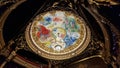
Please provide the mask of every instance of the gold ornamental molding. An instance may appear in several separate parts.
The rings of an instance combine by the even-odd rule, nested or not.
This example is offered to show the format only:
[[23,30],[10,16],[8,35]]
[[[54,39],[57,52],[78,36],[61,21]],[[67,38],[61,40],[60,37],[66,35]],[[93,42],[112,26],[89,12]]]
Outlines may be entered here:
[[42,13],[35,18],[32,23],[29,24],[26,30],[25,34],[26,40],[29,46],[34,52],[43,57],[49,59],[59,60],[68,59],[76,56],[80,54],[88,45],[90,41],[91,33],[88,26],[86,25],[84,20],[76,14],[72,12],[68,11],[60,10],[51,10],[53,11],[49,11]]

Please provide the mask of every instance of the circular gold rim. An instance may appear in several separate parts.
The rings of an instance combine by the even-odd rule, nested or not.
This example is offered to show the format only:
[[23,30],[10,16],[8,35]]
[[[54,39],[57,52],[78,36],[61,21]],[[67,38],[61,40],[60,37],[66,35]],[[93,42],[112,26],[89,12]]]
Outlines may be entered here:
[[[40,49],[33,42],[31,38],[31,35],[30,35],[31,28],[34,25],[31,23],[27,28],[25,33],[25,35],[27,42],[29,46],[34,52],[43,57],[48,58],[48,59],[54,59],[54,60],[63,60],[63,59],[68,59],[72,57],[79,55],[88,45],[90,40],[90,35],[91,35],[89,28],[88,28],[88,26],[85,26],[85,24],[84,21],[82,20],[83,22],[82,23],[84,23],[84,26],[85,26],[84,28],[85,30],[87,32],[85,33],[86,35],[85,35],[85,38],[82,44],[78,44],[78,47],[75,48],[75,49],[69,52],[65,52],[65,53],[58,53],[58,54],[57,53],[49,53],[49,52],[44,51],[44,50]],[[80,17],[77,17],[81,19]],[[67,11],[68,12],[68,11]],[[86,28],[85,28],[86,27]]]

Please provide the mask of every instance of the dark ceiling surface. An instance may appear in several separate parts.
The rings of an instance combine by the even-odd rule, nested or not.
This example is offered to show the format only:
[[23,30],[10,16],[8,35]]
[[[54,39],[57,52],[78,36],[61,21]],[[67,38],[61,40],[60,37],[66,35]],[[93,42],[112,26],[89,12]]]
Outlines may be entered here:
[[116,27],[116,28],[120,29],[120,5],[115,5],[117,6],[113,5],[115,6],[103,6],[99,9],[100,13],[101,14],[105,17],[112,22],[112,25],[113,23]]
[[[12,11],[5,22],[3,29],[3,33],[5,41],[7,42],[16,35],[20,32],[20,31],[30,19],[37,11],[41,6],[44,1],[40,0],[28,0],[28,1],[23,3],[17,7],[17,8]],[[3,9],[7,7],[5,7],[1,7],[0,11],[1,10],[5,10]],[[4,12],[0,12],[1,14]]]

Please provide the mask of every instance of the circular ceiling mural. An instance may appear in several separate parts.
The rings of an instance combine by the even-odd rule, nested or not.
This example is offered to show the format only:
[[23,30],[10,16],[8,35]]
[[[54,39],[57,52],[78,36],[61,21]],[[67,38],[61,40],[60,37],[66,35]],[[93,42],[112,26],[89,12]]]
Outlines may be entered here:
[[26,33],[26,39],[29,46],[32,50],[41,56],[45,57],[45,58],[58,60],[67,59],[75,56],[81,53],[87,46],[89,42],[90,38],[90,31],[86,25],[82,18],[73,13],[69,11],[53,10],[54,11],[45,12],[37,16],[33,21],[27,28]]

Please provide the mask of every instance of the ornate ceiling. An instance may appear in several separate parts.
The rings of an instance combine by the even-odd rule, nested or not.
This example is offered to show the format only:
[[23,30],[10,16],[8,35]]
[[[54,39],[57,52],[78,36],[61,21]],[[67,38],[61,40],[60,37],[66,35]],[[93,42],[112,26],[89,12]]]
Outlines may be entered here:
[[[101,68],[102,65],[104,67],[102,68],[107,68],[111,67],[118,68],[120,67],[120,54],[119,56],[120,48],[120,34],[118,28],[119,30],[120,25],[115,25],[119,23],[119,21],[119,19],[116,19],[118,22],[114,23],[114,18],[111,20],[108,15],[105,14],[102,9],[106,7],[110,8],[114,6],[119,6],[119,1],[114,1],[110,0],[108,1],[94,0],[96,1],[90,0],[86,1],[84,0],[78,1],[80,0],[57,0],[53,1],[49,0],[43,1],[35,0],[37,1],[28,0],[21,0],[9,1],[5,0],[5,1],[1,0],[0,3],[0,10],[1,8],[0,17],[0,68],[7,68],[12,67],[12,68],[16,67],[21,68],[27,67],[28,68]],[[117,11],[120,11],[118,8]],[[120,12],[118,15],[119,16]]]

